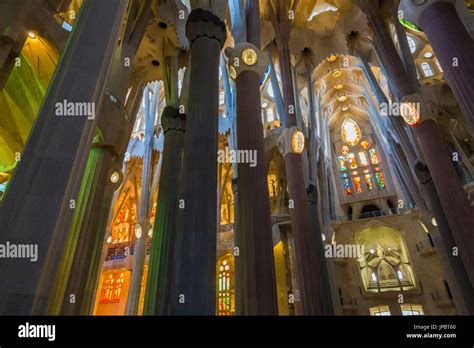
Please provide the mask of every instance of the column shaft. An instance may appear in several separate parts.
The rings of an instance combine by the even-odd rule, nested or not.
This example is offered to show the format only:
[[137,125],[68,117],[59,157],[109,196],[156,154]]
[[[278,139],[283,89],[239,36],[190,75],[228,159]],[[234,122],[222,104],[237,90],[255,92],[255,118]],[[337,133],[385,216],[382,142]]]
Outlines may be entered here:
[[237,105],[237,141],[239,150],[251,151],[256,154],[256,164],[253,168],[250,163],[238,163],[239,187],[239,208],[240,219],[239,224],[240,244],[236,245],[240,250],[240,257],[246,260],[241,266],[246,267],[245,273],[246,277],[238,280],[246,282],[246,295],[242,300],[242,314],[255,315],[259,314],[274,315],[278,314],[273,250],[271,217],[268,188],[267,169],[263,140],[263,128],[260,115],[261,108],[260,93],[260,77],[255,71],[244,71],[236,79]]
[[[173,313],[180,315],[215,315],[216,299],[216,260],[217,202],[216,198],[217,182],[217,137],[219,75],[218,71],[220,51],[225,37],[225,27],[218,17],[207,11],[198,8],[190,13],[186,27],[187,35],[191,42],[190,81],[187,111],[188,117],[184,147],[183,162],[183,174],[180,186],[180,198],[185,205],[179,215],[178,236],[174,259],[176,263],[173,279],[174,285],[172,296]],[[215,29],[213,33],[208,33],[211,28]]]
[[463,261],[472,285],[474,282],[474,241],[472,234],[474,223],[474,207],[471,206],[466,194],[462,187],[449,155],[439,133],[438,127],[433,120],[426,120],[414,128],[414,130],[423,151],[441,203],[455,242],[459,250],[459,256]]
[[[307,315],[328,314],[332,312],[332,306],[330,286],[325,276],[327,272],[326,263],[323,253],[323,244],[321,234],[313,224],[306,195],[305,178],[303,171],[303,161],[301,155],[294,153],[289,153],[284,156],[285,167],[287,175],[289,199],[293,202],[293,207],[289,209],[295,244],[297,267],[299,274],[303,313]],[[296,116],[289,114],[289,110],[295,107],[295,102],[292,85],[291,66],[288,43],[280,40],[279,57],[283,91],[283,97],[285,104],[285,125],[289,128],[296,126]]]
[[[174,261],[174,252],[176,233],[176,225],[179,206],[179,190],[184,142],[184,123],[185,115],[179,115],[179,110],[168,105],[163,112],[162,123],[166,128],[164,136],[163,157],[159,186],[160,184],[155,218],[154,229],[149,262],[147,286],[145,295],[144,314],[155,315],[167,315],[171,314],[170,304],[171,300],[170,296],[172,268]],[[175,120],[183,124],[176,125]]]

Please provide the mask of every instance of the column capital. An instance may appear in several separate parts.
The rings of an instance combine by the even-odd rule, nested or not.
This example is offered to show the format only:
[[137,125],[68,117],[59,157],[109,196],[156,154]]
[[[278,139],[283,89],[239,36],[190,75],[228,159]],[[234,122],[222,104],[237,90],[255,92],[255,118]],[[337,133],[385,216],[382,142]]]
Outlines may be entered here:
[[195,40],[201,37],[207,37],[212,39],[216,39],[220,44],[222,48],[227,38],[226,28],[225,23],[221,19],[211,12],[200,8],[194,10],[189,14],[186,25],[186,35],[192,45]]
[[225,49],[225,53],[228,58],[229,66],[229,73],[234,80],[244,71],[255,71],[262,79],[269,64],[269,57],[254,45],[247,42],[242,42],[233,47],[229,47]]
[[454,5],[455,1],[453,0],[401,0],[399,7],[399,17],[404,19],[417,26],[420,27],[419,20],[421,15],[427,8],[436,3],[440,3],[441,2],[446,3],[450,3]]
[[[427,101],[422,95],[418,93],[408,95],[401,97],[400,113],[404,118],[406,123],[411,126],[415,126],[421,122],[431,119],[435,120],[438,112],[437,106],[435,103]],[[410,107],[406,109],[404,104],[406,104]],[[410,118],[418,118],[417,120]]]
[[304,149],[305,145],[305,138],[304,134],[298,127],[294,126],[295,127],[287,128],[283,129],[282,133],[278,140],[278,150],[282,153],[283,157],[289,154],[296,154],[300,155]]
[[179,108],[169,105],[164,108],[163,113],[161,119],[161,123],[163,130],[164,134],[171,130],[185,132],[186,116],[184,113],[180,113]]

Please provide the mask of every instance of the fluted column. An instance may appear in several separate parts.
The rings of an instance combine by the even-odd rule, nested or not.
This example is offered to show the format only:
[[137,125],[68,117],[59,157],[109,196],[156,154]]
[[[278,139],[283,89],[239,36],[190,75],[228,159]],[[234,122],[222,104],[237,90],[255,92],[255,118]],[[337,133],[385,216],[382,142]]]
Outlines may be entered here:
[[168,106],[164,109],[161,121],[164,133],[163,159],[160,178],[160,185],[155,218],[153,237],[148,268],[148,277],[144,308],[144,314],[159,315],[170,315],[170,295],[172,270],[176,233],[176,223],[179,206],[178,197],[184,142],[185,120],[185,114],[180,114],[178,107]]
[[413,3],[413,1],[403,0],[400,6],[402,13],[411,21],[415,24],[419,25],[427,37],[439,62],[443,69],[444,76],[456,97],[472,136],[474,134],[474,87],[473,83],[474,79],[474,41],[470,36],[460,18],[452,1],[424,1],[418,6]]
[[260,82],[268,65],[268,57],[259,49],[260,39],[259,3],[255,0],[247,1],[246,14],[246,41],[238,42],[234,48],[225,50],[229,57],[230,68],[236,85],[237,139],[238,151],[248,152],[254,155],[256,163],[238,163],[238,173],[239,195],[238,203],[239,219],[239,232],[235,245],[239,250],[239,255],[235,257],[240,259],[236,282],[241,292],[239,296],[239,314],[248,315],[278,315],[274,260],[270,206],[268,188],[268,171],[263,140],[264,133],[261,118]]
[[195,9],[189,15],[186,26],[186,34],[191,43],[190,77],[189,96],[187,108],[187,120],[183,162],[183,173],[179,198],[184,205],[179,215],[178,237],[175,254],[174,285],[172,296],[173,314],[215,315],[216,297],[216,257],[217,203],[216,199],[217,181],[217,125],[218,119],[219,55],[226,37],[225,24],[211,12],[201,9]]

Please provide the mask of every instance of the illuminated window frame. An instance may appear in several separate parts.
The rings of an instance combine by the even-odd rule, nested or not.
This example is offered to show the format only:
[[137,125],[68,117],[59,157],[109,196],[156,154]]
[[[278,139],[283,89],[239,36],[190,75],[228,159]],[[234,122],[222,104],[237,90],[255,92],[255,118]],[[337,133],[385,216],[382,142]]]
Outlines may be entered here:
[[378,306],[370,307],[369,310],[371,316],[391,316],[391,314],[390,309],[388,305],[380,305]]
[[424,315],[424,313],[422,305],[412,304],[401,304],[400,307],[402,314],[402,316],[417,316]]
[[430,64],[427,62],[422,62],[420,65],[421,68],[424,76],[426,77],[430,77],[434,76],[434,73],[432,69]]

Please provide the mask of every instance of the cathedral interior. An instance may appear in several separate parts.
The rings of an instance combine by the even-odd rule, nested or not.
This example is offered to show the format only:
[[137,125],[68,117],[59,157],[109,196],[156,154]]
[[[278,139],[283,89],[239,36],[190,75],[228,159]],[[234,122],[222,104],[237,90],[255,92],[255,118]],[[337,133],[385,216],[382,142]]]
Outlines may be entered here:
[[0,0],[0,315],[291,315],[403,316],[412,315],[474,315],[474,1],[452,0]]

